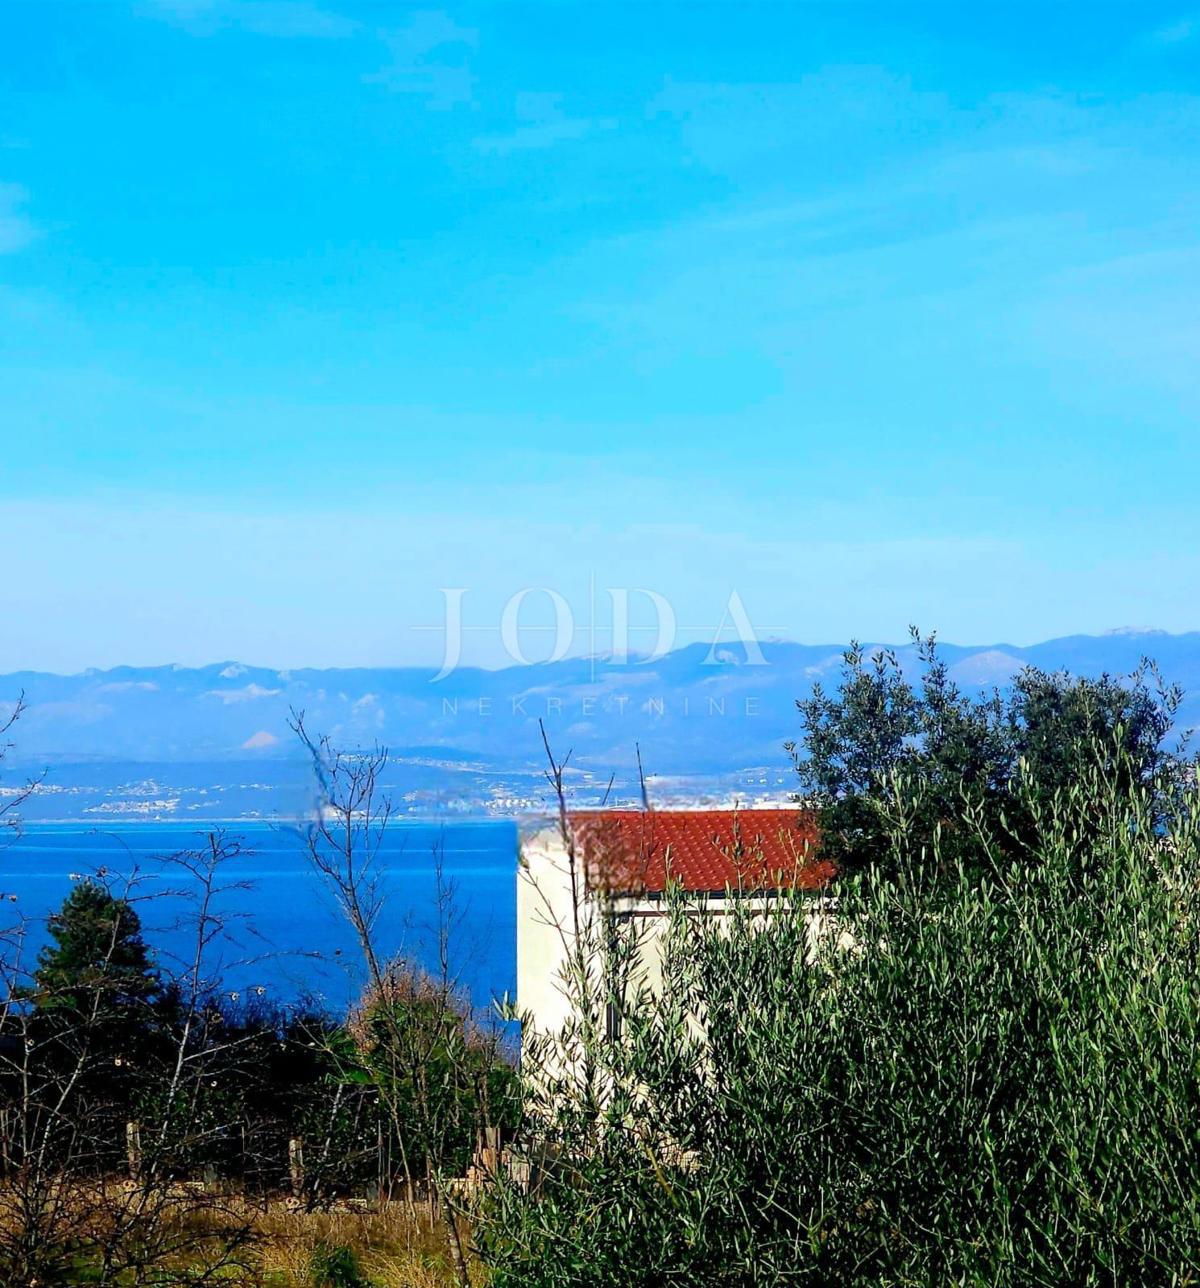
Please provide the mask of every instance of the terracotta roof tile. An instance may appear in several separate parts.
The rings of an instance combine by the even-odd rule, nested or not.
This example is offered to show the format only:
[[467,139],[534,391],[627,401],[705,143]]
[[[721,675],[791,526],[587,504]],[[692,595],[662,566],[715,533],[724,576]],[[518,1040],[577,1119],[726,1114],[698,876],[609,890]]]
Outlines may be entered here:
[[813,890],[827,884],[837,872],[830,862],[816,860],[817,830],[814,814],[795,810],[746,810],[666,811],[598,810],[574,812],[570,819],[590,888],[601,888],[613,893],[662,893],[670,876],[689,892],[718,894],[729,886],[746,890],[776,889],[788,886]]

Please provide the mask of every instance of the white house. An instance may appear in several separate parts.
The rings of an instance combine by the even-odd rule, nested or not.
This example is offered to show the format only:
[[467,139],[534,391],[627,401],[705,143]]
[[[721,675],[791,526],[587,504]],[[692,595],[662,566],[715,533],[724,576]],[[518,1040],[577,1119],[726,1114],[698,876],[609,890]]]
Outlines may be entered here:
[[[653,948],[664,911],[663,896],[670,881],[702,899],[703,915],[723,916],[731,899],[767,900],[783,887],[822,890],[836,873],[832,865],[815,857],[817,835],[814,815],[796,810],[594,810],[569,813],[565,832],[560,820],[540,825],[525,838],[518,873],[517,908],[517,1002],[531,1029],[547,1032],[559,1030],[571,1008],[563,983],[563,969],[578,929],[587,925],[601,897],[617,917],[642,921],[643,964],[652,979],[654,971]],[[814,933],[819,929],[825,900],[814,903]]]

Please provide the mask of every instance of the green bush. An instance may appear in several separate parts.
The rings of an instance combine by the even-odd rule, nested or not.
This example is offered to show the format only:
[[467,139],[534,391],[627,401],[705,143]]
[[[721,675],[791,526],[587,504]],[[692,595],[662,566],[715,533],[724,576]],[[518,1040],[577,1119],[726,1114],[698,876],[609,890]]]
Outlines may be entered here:
[[1119,790],[1169,785],[1182,766],[1179,749],[1169,746],[1181,692],[1164,684],[1148,660],[1131,677],[1080,677],[1025,668],[1005,691],[975,696],[958,689],[932,635],[924,638],[913,628],[913,655],[902,664],[891,650],[864,651],[858,644],[846,651],[837,693],[826,694],[820,685],[797,704],[801,721],[800,741],[788,744],[798,776],[800,800],[820,811],[822,855],[844,868],[886,865],[891,849],[888,819],[895,780],[908,783],[908,838],[926,843],[926,857],[932,859],[934,829],[942,829],[936,855],[945,867],[973,859],[975,829],[963,825],[965,809],[978,815],[998,845],[1019,846],[1036,827],[1033,810],[1099,768]]
[[310,1267],[310,1282],[313,1288],[371,1288],[370,1281],[365,1277],[360,1269],[356,1255],[352,1249],[344,1245],[328,1245],[322,1244],[313,1251]]
[[[627,946],[637,929],[610,909],[590,948],[608,963],[604,978],[574,976],[578,1021],[560,1038],[532,1044],[526,1066],[530,1107],[523,1140],[532,1182],[500,1186],[481,1213],[475,1233],[497,1288],[519,1285],[849,1284],[1100,1285],[1195,1283],[1200,1240],[1200,889],[1197,796],[1144,781],[1097,748],[1072,784],[1049,788],[1021,772],[1009,788],[1020,834],[965,793],[955,814],[928,834],[918,809],[921,787],[892,776],[879,796],[884,853],[836,887],[833,928],[811,943],[812,896],[779,898],[765,915],[743,901],[728,918],[702,918],[677,891],[668,901],[661,983],[650,990]],[[619,1039],[595,1038],[598,1006],[620,1012]]]

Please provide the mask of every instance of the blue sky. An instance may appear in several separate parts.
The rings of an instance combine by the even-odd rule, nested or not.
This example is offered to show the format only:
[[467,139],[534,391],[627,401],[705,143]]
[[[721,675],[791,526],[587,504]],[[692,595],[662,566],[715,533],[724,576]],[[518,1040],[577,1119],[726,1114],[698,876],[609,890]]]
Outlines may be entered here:
[[[0,496],[10,548],[0,670],[225,659],[289,666],[436,661],[443,587],[466,587],[468,620],[494,626],[507,597],[526,586],[555,588],[585,621],[590,586],[657,589],[685,626],[715,624],[734,589],[761,630],[809,641],[900,638],[911,620],[963,642],[1036,639],[1127,624],[1200,628],[1200,443],[1200,12],[1169,5],[506,5],[438,10],[285,0],[28,3],[8,5],[0,73]],[[469,641],[480,661],[502,661],[491,631]]]

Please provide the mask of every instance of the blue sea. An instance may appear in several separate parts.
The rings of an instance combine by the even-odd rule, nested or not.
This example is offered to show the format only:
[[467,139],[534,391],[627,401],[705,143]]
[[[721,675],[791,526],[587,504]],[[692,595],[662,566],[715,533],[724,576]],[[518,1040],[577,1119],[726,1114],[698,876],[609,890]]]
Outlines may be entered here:
[[[384,956],[400,955],[435,972],[439,961],[440,923],[448,927],[446,939],[451,970],[477,1008],[489,1008],[495,999],[515,992],[515,898],[517,830],[511,821],[440,821],[390,823],[376,866],[386,901],[375,935]],[[207,972],[221,978],[223,990],[290,1003],[309,997],[339,1014],[356,998],[365,980],[359,948],[332,896],[306,858],[303,839],[293,827],[248,822],[223,825],[225,838],[239,840],[243,852],[221,869],[221,884],[238,886],[219,896],[215,909],[228,919],[228,931],[212,946]],[[30,949],[45,939],[45,922],[81,876],[98,872],[119,893],[130,887],[147,939],[165,972],[174,973],[194,948],[194,883],[168,856],[206,845],[207,830],[192,824],[111,824],[99,829],[76,824],[28,824],[18,839],[0,844],[0,888],[5,926],[19,913],[30,921]],[[437,851],[440,856],[444,917],[438,913]]]

